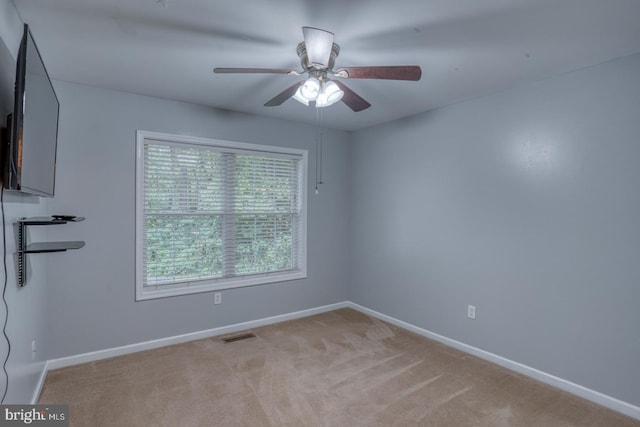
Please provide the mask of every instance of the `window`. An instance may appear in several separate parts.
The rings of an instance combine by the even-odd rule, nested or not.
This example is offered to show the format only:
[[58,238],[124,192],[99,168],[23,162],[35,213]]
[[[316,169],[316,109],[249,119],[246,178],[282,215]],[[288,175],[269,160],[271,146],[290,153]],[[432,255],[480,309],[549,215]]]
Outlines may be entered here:
[[136,299],[140,300],[306,278],[306,193],[307,151],[303,150],[169,135],[138,130],[136,165]]

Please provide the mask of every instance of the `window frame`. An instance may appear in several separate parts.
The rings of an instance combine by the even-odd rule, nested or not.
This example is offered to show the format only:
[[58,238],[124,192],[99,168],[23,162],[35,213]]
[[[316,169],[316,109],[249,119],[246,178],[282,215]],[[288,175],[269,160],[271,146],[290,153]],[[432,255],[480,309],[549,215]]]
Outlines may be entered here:
[[[197,137],[177,135],[141,130],[136,130],[135,187],[135,262],[136,274],[135,279],[136,301],[207,292],[303,279],[307,277],[307,218],[308,150],[293,148]],[[300,214],[300,232],[298,238],[298,244],[299,268],[295,270],[266,273],[252,275],[186,282],[169,285],[160,285],[144,286],[144,197],[145,193],[144,180],[144,146],[147,141],[157,141],[163,144],[204,146],[239,152],[289,155],[300,158],[301,177],[300,186],[301,209]]]

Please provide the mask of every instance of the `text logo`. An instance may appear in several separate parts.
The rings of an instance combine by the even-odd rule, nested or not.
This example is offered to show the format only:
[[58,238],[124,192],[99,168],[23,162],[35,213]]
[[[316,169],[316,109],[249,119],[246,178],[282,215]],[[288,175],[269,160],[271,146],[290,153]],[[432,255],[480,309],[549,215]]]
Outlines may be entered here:
[[69,409],[68,405],[0,405],[0,427],[7,426],[25,426],[50,427],[69,427]]

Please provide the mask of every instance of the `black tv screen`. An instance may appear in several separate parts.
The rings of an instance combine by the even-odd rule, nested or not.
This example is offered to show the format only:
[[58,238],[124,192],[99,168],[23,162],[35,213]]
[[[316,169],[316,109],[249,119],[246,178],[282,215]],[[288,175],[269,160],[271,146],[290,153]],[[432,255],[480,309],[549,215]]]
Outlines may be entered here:
[[4,188],[41,196],[53,197],[55,188],[55,172],[58,128],[59,102],[37,47],[27,24],[25,24],[23,37],[20,46],[17,60],[14,110],[9,120],[9,137],[5,149],[4,172]]

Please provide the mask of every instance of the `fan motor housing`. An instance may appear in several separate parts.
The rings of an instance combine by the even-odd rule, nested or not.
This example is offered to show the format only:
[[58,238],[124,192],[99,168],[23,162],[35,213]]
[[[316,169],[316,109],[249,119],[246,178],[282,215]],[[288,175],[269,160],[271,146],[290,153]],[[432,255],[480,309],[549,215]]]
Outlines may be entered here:
[[[316,69],[314,65],[309,62],[307,53],[306,46],[304,42],[300,42],[297,47],[296,51],[299,57],[302,68],[306,71],[310,71]],[[334,66],[336,57],[337,57],[340,51],[340,47],[335,43],[333,43],[330,56],[326,70],[331,70]]]

